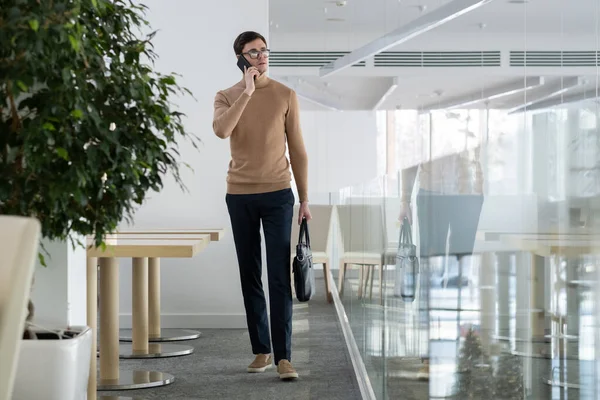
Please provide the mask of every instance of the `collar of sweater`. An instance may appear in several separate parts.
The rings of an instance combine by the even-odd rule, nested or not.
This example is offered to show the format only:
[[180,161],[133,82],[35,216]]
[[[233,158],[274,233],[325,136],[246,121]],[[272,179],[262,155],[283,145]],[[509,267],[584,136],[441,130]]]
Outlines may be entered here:
[[[256,89],[260,89],[265,87],[269,84],[270,80],[265,74],[260,74],[255,80],[255,87]],[[241,86],[245,88],[245,81],[243,78],[240,82]]]

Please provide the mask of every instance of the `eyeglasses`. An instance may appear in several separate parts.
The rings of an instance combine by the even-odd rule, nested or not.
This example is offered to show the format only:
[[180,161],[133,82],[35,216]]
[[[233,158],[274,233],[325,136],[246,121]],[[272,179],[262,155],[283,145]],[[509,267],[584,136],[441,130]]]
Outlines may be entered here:
[[269,49],[259,50],[261,51],[255,50],[254,49],[242,54],[246,54],[250,56],[251,59],[257,59],[259,56],[259,54],[262,54],[263,57],[268,58],[270,54],[270,50]]

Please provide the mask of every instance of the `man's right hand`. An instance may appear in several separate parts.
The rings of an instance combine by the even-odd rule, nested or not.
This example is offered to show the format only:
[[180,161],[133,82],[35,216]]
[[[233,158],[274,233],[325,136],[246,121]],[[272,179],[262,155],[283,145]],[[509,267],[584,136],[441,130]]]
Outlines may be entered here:
[[404,219],[404,218],[408,218],[409,223],[412,224],[412,212],[411,207],[409,202],[407,202],[403,201],[401,204],[400,213],[398,218],[401,223]]
[[250,96],[254,93],[255,89],[255,84],[254,80],[258,75],[259,77],[260,73],[256,67],[251,67],[249,68],[245,67],[245,74],[244,72],[246,86],[245,93],[249,95]]

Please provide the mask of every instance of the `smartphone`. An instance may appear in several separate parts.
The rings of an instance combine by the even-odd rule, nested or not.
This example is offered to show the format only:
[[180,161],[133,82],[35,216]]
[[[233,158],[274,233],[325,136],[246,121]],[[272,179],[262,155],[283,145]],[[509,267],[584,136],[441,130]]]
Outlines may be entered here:
[[[252,66],[248,60],[242,55],[241,54],[238,58],[237,65],[244,74],[245,72],[245,68],[249,68],[252,67]],[[253,78],[256,79],[256,77]]]

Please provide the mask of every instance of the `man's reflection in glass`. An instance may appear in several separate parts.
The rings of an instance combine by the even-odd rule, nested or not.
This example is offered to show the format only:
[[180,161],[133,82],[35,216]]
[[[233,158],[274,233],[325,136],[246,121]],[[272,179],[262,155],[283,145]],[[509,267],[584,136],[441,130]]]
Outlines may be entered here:
[[[418,249],[420,260],[419,294],[417,298],[419,310],[419,322],[421,334],[427,334],[427,343],[429,339],[431,282],[437,280],[443,287],[455,286],[459,289],[468,284],[469,277],[461,275],[461,260],[472,254],[483,201],[483,177],[480,159],[480,148],[478,147],[428,161],[402,171],[402,189],[400,221],[407,217],[413,224],[412,199],[416,196],[416,214],[419,234]],[[431,259],[438,256],[457,257],[459,264],[459,276],[432,276]],[[429,346],[421,352],[423,364],[419,372],[418,378],[429,380]]]

